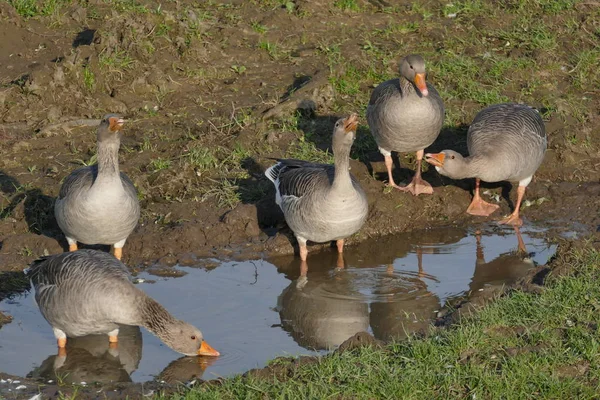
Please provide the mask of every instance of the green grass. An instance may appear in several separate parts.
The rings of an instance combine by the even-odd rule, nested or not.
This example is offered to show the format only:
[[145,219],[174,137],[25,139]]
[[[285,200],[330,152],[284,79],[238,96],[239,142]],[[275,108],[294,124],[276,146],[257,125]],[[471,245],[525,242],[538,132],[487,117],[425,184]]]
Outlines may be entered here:
[[437,398],[472,399],[597,398],[600,369],[600,339],[597,332],[600,319],[600,287],[597,283],[600,278],[600,254],[596,249],[572,250],[557,263],[571,269],[570,275],[549,278],[547,288],[539,294],[517,291],[490,304],[473,317],[466,318],[460,325],[432,332],[426,338],[415,338],[390,344],[383,349],[364,347],[319,358],[316,362],[292,367],[290,359],[280,359],[271,364],[290,365],[287,373],[265,379],[237,377],[223,381],[218,385],[203,385],[170,398],[177,399],[324,399],[328,398],[377,399],[432,399]]
[[342,10],[347,10],[356,12],[360,11],[360,7],[357,1],[358,0],[338,0],[334,1],[334,6]]
[[14,7],[18,14],[25,18],[30,18],[40,16],[47,16],[52,15],[58,11],[63,6],[72,3],[72,0],[8,0],[8,3]]
[[150,171],[155,172],[168,169],[171,165],[171,161],[167,159],[158,158],[153,160],[149,163],[148,168]]
[[287,152],[286,157],[291,158],[315,162],[322,163],[333,163],[333,154],[327,151],[322,150],[317,148],[315,144],[311,142],[306,140],[305,136],[301,136],[299,140],[291,145]]

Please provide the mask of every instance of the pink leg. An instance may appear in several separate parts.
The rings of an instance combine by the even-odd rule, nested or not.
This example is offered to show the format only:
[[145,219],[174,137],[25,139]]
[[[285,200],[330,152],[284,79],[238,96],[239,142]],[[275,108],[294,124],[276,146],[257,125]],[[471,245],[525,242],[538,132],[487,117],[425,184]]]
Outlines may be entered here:
[[402,188],[395,183],[392,175],[393,161],[391,155],[389,156],[384,156],[385,161],[385,165],[388,173],[388,186],[394,187],[394,188],[402,190]]
[[415,174],[411,183],[404,187],[399,188],[400,190],[409,192],[416,196],[420,194],[433,194],[433,189],[431,185],[427,182],[421,178],[421,169],[422,159],[424,155],[424,150],[420,150],[416,152],[417,158],[417,164]]
[[522,237],[520,231],[519,227],[515,225],[514,228],[515,232],[517,236],[518,242],[518,248],[520,253],[527,253],[526,247]]
[[472,215],[483,216],[488,216],[498,209],[499,207],[498,205],[492,204],[484,201],[480,196],[479,190],[480,186],[480,179],[476,179],[476,181],[473,199],[466,212]]
[[522,226],[523,222],[519,215],[520,206],[525,192],[526,186],[519,186],[517,193],[518,193],[517,202],[514,210],[512,214],[506,217],[499,221],[499,224],[508,224],[519,227]]

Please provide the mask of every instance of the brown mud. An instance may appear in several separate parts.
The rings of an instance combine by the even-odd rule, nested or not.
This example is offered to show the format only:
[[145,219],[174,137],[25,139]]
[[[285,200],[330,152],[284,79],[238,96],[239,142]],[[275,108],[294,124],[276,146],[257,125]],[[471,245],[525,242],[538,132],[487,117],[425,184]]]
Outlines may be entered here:
[[[272,162],[265,157],[284,156],[302,132],[313,132],[309,139],[325,149],[334,119],[352,108],[332,86],[326,51],[319,50],[326,38],[340,38],[340,52],[352,61],[362,52],[361,34],[387,28],[394,17],[369,4],[360,15],[330,7],[323,2],[297,2],[295,11],[235,1],[195,8],[185,2],[163,4],[158,15],[150,1],[144,10],[119,8],[97,0],[86,8],[72,3],[49,16],[24,19],[7,3],[1,3],[0,46],[0,188],[0,269],[7,271],[21,270],[37,256],[64,251],[66,243],[53,218],[53,202],[63,178],[75,168],[91,159],[95,148],[94,127],[74,127],[60,123],[82,119],[96,119],[108,112],[121,112],[128,120],[122,145],[122,168],[137,185],[143,208],[141,221],[125,247],[124,260],[128,265],[189,263],[201,256],[242,257],[292,253],[294,241],[288,231],[272,236],[284,224],[262,172]],[[523,211],[526,220],[595,229],[600,223],[600,176],[598,91],[586,92],[589,102],[578,119],[557,92],[554,105],[557,110],[546,118],[550,141],[548,153],[525,197],[533,203]],[[365,227],[347,243],[414,228],[435,225],[469,224],[482,220],[463,214],[470,200],[470,182],[453,182],[428,169],[424,176],[436,187],[434,195],[415,197],[387,190],[381,177],[384,163],[372,145],[350,165],[369,195],[370,213]],[[450,99],[446,108],[461,108],[463,125],[447,126],[430,150],[464,147],[465,125],[482,106]],[[191,151],[207,148],[218,160],[197,163],[186,162]],[[436,43],[436,30],[423,23],[421,31],[400,35],[410,43],[428,33]],[[282,122],[298,108],[304,110],[297,131],[289,131]],[[510,212],[507,189],[491,184],[493,193],[505,193],[497,217]],[[413,163],[407,154],[402,160],[401,179],[408,181]],[[224,179],[236,184],[233,203],[225,201]],[[248,149],[230,165],[220,161],[235,153],[236,145]],[[570,13],[581,18],[581,29],[586,29],[585,5]],[[363,120],[358,141],[368,141],[369,132]],[[269,40],[280,47],[267,53],[259,46]],[[411,48],[392,38],[390,44],[399,47],[398,56]],[[151,167],[156,160],[169,160],[167,169]],[[402,6],[400,12],[413,19],[419,17]],[[456,24],[454,34],[460,37],[467,33]],[[558,83],[567,87],[570,77],[561,77]],[[291,36],[280,39],[282,30]],[[551,17],[558,24],[561,15]],[[441,26],[446,34],[451,27]],[[255,27],[265,27],[261,34]]]

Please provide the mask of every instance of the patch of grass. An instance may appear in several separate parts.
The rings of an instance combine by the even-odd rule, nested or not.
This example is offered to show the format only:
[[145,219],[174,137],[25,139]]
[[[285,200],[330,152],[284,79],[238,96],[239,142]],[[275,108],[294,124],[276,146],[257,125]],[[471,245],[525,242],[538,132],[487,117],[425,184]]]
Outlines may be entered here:
[[257,21],[253,21],[251,24],[252,29],[256,32],[260,34],[266,33],[268,30],[268,29],[265,25],[261,24]]
[[55,14],[59,9],[65,5],[72,3],[72,0],[42,0],[44,1],[36,0],[8,0],[8,3],[13,6],[19,15],[25,18],[29,18],[39,16],[47,16]]
[[220,181],[213,181],[216,184],[208,190],[204,195],[203,198],[214,197],[217,199],[217,205],[222,208],[226,208],[233,209],[240,203],[241,199],[239,191],[239,187],[237,183],[233,180],[229,179],[224,179]]
[[172,163],[171,161],[167,159],[158,158],[151,160],[151,161],[148,166],[148,170],[155,172],[163,170],[170,168],[170,167]]
[[216,385],[200,385],[183,394],[173,395],[172,399],[254,399],[273,398],[296,399],[310,398],[401,399],[433,399],[437,398],[468,399],[506,398],[515,399],[550,398],[597,398],[597,380],[600,374],[600,341],[597,333],[600,322],[600,287],[596,284],[600,276],[600,253],[595,250],[573,250],[561,261],[574,271],[567,276],[549,278],[549,286],[539,294],[517,291],[490,304],[473,317],[465,317],[460,324],[448,329],[433,331],[425,338],[412,338],[387,345],[382,349],[364,347],[319,358],[314,363],[304,363],[294,366],[294,360],[289,358],[271,364],[289,366],[288,372],[279,379],[275,373],[268,379],[261,379],[251,376],[227,379]]
[[151,12],[144,3],[140,1],[132,0],[104,0],[105,4],[110,4],[116,11],[121,12],[131,12],[135,13],[144,14]]
[[84,69],[83,73],[84,85],[86,89],[90,92],[94,91],[96,81],[94,72],[93,72],[88,65]]
[[360,11],[360,7],[357,1],[358,0],[338,0],[334,1],[334,6],[342,10],[347,10],[356,12]]
[[196,168],[198,173],[202,173],[216,168],[219,164],[219,161],[213,151],[203,146],[197,145],[192,145],[180,158],[185,162]]
[[99,61],[101,65],[115,71],[119,71],[129,69],[133,67],[135,63],[134,59],[128,55],[126,51],[115,51],[109,54],[103,53],[99,56]]
[[317,148],[315,144],[311,142],[306,140],[305,136],[301,136],[299,140],[291,145],[286,154],[286,157],[308,161],[328,164],[333,163],[333,154],[328,151],[324,151]]
[[597,87],[600,83],[600,75],[598,72],[598,60],[600,60],[600,50],[595,48],[593,49],[583,50],[575,54],[574,59],[574,66],[570,72],[573,80],[574,85],[577,89],[584,90],[593,87]]
[[259,44],[259,48],[265,50],[273,60],[279,60],[283,55],[283,53],[278,45],[270,42],[268,41],[260,41]]

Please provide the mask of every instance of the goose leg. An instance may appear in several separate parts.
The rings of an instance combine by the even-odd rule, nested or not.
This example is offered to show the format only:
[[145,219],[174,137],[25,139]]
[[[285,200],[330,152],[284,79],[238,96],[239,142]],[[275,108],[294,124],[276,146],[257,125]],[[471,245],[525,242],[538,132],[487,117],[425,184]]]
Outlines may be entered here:
[[519,252],[523,254],[527,254],[527,250],[524,242],[522,237],[518,226],[514,226],[514,229],[517,237],[518,243],[518,248]]
[[122,249],[126,241],[126,239],[112,245],[114,248],[114,255],[117,259],[121,260],[122,256]]
[[119,248],[115,247],[114,250],[114,256],[119,260],[121,260],[122,256],[122,248]]
[[64,331],[61,330],[53,327],[53,331],[56,339],[57,339],[57,343],[59,356],[63,357],[66,356],[66,349],[67,337]]
[[416,196],[420,194],[433,194],[433,189],[431,185],[427,182],[421,178],[421,169],[422,161],[424,154],[424,150],[420,150],[416,152],[417,160],[417,164],[415,174],[411,183],[399,189],[403,191],[407,191],[411,193]]
[[336,241],[336,245],[337,247],[338,253],[342,253],[343,252],[344,240],[345,239],[341,239]]
[[109,346],[112,345],[116,346],[116,345],[118,342],[118,336],[119,330],[118,328],[114,330],[109,332],[108,331],[109,341]]
[[69,245],[69,251],[71,252],[76,251],[78,250],[77,241],[74,239],[67,237],[66,238]]
[[517,202],[514,210],[512,214],[506,217],[499,221],[499,224],[508,224],[519,227],[522,226],[523,222],[519,215],[520,206],[526,189],[526,186],[519,185],[517,193],[518,193]]
[[388,185],[397,189],[402,190],[403,188],[397,185],[394,180],[392,175],[393,161],[391,155],[384,155],[385,164],[388,174]]
[[475,184],[474,196],[472,201],[467,210],[468,214],[480,216],[488,216],[498,209],[499,207],[498,205],[489,203],[484,201],[480,196],[480,179],[476,179]]
[[306,239],[296,236],[298,243],[299,247],[299,251],[300,257],[302,261],[306,261],[308,253],[306,242],[307,242]]

